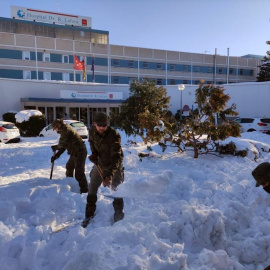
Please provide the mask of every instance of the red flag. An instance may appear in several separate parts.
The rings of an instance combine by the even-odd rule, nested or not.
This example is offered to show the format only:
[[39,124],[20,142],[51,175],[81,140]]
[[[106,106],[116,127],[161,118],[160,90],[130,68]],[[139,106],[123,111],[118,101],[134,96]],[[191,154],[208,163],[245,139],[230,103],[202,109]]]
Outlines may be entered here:
[[75,54],[74,55],[74,69],[79,70],[85,70],[85,65],[84,60],[80,61],[79,60]]

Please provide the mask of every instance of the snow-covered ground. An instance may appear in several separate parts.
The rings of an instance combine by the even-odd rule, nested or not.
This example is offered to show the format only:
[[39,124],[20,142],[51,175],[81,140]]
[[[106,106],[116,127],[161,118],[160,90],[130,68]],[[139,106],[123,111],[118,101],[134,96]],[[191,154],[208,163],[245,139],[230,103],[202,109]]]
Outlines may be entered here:
[[[110,190],[102,187],[99,191],[96,216],[91,224],[85,229],[78,224],[56,233],[52,233],[67,222],[80,222],[84,217],[86,194],[80,194],[78,185],[75,179],[65,177],[65,164],[68,158],[66,152],[56,161],[52,180],[49,179],[51,166],[50,159],[52,152],[50,146],[56,143],[56,138],[23,138],[19,144],[0,144],[0,270],[110,270],[214,270],[261,270],[270,264],[270,196],[261,187],[256,188],[251,172],[259,163],[270,160],[270,136],[256,133],[244,133],[241,138],[233,139],[238,147],[251,150],[246,158],[227,155],[220,157],[213,155],[200,155],[198,159],[194,159],[192,150],[177,154],[176,148],[168,147],[164,153],[158,145],[153,146],[149,156],[140,160],[137,154],[141,152],[148,153],[146,146],[137,139],[137,145],[128,143],[129,138],[122,134],[122,143],[124,151],[125,183],[120,186],[116,194],[125,198],[125,219],[112,225],[113,208],[111,198],[104,196]],[[88,180],[92,165],[87,159],[86,170]],[[88,154],[90,150],[87,142]]]

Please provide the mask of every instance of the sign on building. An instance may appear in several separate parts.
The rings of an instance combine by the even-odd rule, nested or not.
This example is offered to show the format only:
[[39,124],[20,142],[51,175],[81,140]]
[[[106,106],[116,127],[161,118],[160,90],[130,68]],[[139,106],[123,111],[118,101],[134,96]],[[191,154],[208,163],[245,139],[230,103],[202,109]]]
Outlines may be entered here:
[[122,100],[123,98],[123,93],[119,92],[114,92],[96,91],[75,91],[65,90],[61,90],[60,93],[60,98],[71,99],[93,99],[108,100],[106,99],[115,100]]
[[90,27],[91,29],[91,17],[80,16],[55,12],[51,12],[47,11],[32,9],[23,7],[11,6],[11,17],[16,19],[36,21],[50,23],[79,26]]

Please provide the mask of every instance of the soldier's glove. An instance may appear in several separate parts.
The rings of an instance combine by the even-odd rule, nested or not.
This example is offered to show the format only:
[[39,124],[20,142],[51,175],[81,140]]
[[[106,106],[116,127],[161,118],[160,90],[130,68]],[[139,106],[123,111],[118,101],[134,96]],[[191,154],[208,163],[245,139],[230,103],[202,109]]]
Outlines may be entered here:
[[93,155],[88,156],[89,159],[92,163],[97,164],[98,162],[98,157],[96,155],[92,154]]
[[57,153],[51,157],[51,163],[52,163],[61,156]]
[[51,148],[54,153],[57,149],[57,145],[52,145]]
[[106,176],[105,178],[104,176],[103,185],[105,187],[111,187],[112,181],[112,176]]

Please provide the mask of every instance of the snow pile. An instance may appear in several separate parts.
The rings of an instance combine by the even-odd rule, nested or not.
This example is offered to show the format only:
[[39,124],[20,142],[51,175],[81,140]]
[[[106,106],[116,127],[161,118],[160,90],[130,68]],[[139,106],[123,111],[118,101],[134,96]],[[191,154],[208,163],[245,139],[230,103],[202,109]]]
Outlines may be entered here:
[[[240,157],[229,155],[201,155],[195,160],[192,152],[177,153],[175,148],[168,146],[164,153],[158,144],[152,145],[152,151],[147,151],[147,146],[137,140],[137,144],[130,144],[126,136],[122,134],[122,143],[124,151],[125,181],[113,195],[124,197],[125,207],[125,219],[112,225],[113,209],[111,195],[113,191],[103,187],[99,188],[96,216],[86,229],[80,227],[80,221],[84,218],[86,194],[80,194],[78,185],[75,179],[65,177],[65,165],[69,157],[65,152],[55,163],[53,179],[49,179],[51,166],[50,159],[52,152],[50,146],[56,143],[56,139],[46,138],[23,138],[19,144],[0,144],[0,260],[1,270],[31,269],[36,270],[77,270],[82,269],[141,270],[145,269],[174,270],[262,270],[270,264],[270,195],[260,187],[256,188],[251,172],[260,162],[270,161],[270,154],[267,150],[270,146],[270,135],[255,133],[244,133],[241,138],[231,138],[239,150],[248,148],[249,152],[255,151],[258,157],[256,162],[252,156]],[[70,222],[75,225],[56,233],[52,233]],[[88,181],[92,164],[87,160],[86,169]],[[138,154],[143,152],[152,154],[139,160]],[[90,154],[89,144],[85,143]]]
[[25,110],[21,111],[17,113],[16,112],[15,119],[16,117],[16,122],[21,123],[24,121],[28,121],[30,117],[35,115],[39,116],[40,115],[41,117],[42,113],[40,111],[36,110]]

